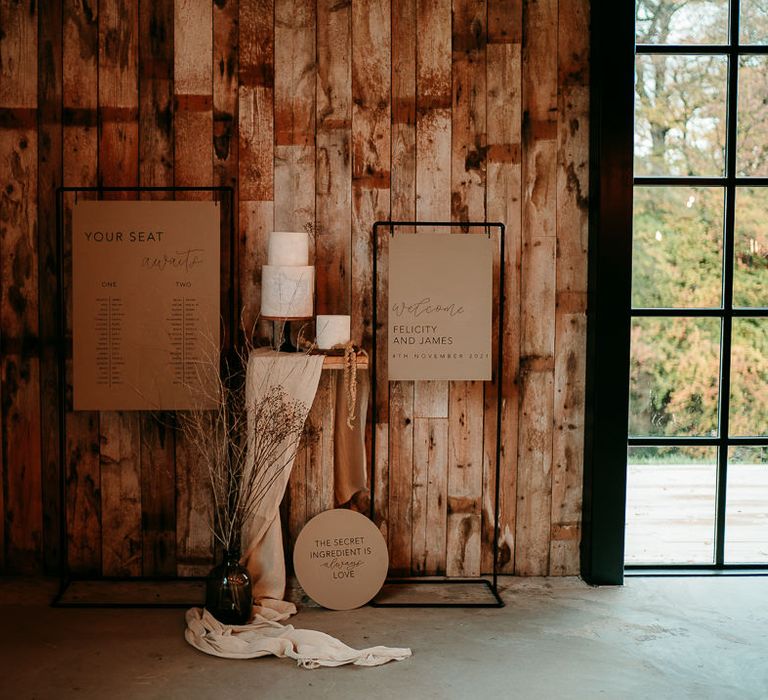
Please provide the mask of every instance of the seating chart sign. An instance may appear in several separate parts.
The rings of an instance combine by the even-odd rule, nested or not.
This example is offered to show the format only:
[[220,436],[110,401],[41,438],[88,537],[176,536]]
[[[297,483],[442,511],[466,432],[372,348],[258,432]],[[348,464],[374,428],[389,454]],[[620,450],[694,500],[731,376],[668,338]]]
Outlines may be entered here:
[[211,391],[218,362],[220,309],[220,213],[217,201],[80,201],[74,205],[72,232],[73,316],[73,410],[178,410],[213,407]]
[[389,244],[388,343],[388,380],[490,380],[492,376],[492,335],[493,243],[487,236],[479,234],[395,234]]

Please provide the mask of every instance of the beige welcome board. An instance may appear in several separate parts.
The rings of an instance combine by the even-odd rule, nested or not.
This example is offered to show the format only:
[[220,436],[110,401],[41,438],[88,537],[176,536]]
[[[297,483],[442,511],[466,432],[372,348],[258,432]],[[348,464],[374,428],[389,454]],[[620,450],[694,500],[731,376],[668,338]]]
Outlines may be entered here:
[[487,236],[468,234],[396,234],[389,243],[388,312],[388,380],[490,380],[492,376],[492,315],[493,243]]
[[80,201],[74,205],[72,231],[73,327],[73,410],[178,410],[212,407],[211,390],[218,358],[220,310],[220,214],[218,202],[200,201]]

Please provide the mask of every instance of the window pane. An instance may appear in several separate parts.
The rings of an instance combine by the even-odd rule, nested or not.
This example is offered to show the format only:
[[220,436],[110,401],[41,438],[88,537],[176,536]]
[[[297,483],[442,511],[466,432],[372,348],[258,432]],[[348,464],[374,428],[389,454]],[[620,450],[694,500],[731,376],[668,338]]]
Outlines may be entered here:
[[759,307],[768,306],[768,219],[765,214],[768,210],[768,188],[738,188],[736,196],[735,226],[734,285],[733,293],[734,305],[740,307]]
[[768,318],[741,318],[733,320],[732,333],[731,376],[731,393],[729,431],[732,436],[759,436],[768,435]]
[[634,164],[635,175],[719,176],[723,174],[726,115],[726,92],[727,60],[726,56],[690,56],[640,55],[636,57]]
[[696,308],[721,306],[722,248],[722,236],[724,217],[724,191],[719,188],[666,187],[635,187],[634,192],[632,303],[634,307],[681,307]]
[[724,44],[728,42],[728,0],[706,0],[694,3],[682,3],[677,0],[637,0],[636,5],[636,43],[671,44]]
[[768,510],[765,505],[768,501],[768,447],[730,447],[727,481],[726,512],[725,563],[768,563]]
[[737,123],[738,127],[737,166],[738,174],[745,176],[768,176],[768,99],[768,56],[741,56],[739,62],[738,115]]
[[743,44],[764,44],[768,43],[768,2],[765,0],[741,0],[740,11],[740,42]]
[[629,447],[628,460],[625,562],[636,564],[674,563],[699,564],[714,563],[714,543],[716,503],[717,459],[716,448]]
[[720,320],[716,318],[633,318],[631,334],[630,396],[629,434],[635,436],[713,436],[717,434],[718,417],[717,413],[719,384]]

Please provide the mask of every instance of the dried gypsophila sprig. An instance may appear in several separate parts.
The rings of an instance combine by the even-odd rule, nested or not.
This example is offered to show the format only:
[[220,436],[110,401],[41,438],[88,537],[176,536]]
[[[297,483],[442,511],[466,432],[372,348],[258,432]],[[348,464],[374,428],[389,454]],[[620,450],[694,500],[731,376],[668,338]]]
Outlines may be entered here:
[[258,511],[271,488],[295,458],[303,428],[306,405],[299,401],[291,400],[281,386],[275,384],[251,404],[247,401],[246,378],[248,361],[252,347],[249,334],[244,332],[245,344],[222,362],[219,372],[218,348],[213,347],[196,365],[199,387],[206,387],[200,405],[214,405],[213,409],[196,409],[179,413],[178,418],[184,435],[205,464],[213,499],[211,530],[215,539],[227,550],[238,549],[244,524]]

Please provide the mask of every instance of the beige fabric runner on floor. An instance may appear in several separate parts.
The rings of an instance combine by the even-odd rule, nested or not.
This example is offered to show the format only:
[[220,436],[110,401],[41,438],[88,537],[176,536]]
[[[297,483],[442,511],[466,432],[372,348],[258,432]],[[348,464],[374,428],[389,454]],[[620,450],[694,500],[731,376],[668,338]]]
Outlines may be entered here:
[[308,669],[349,664],[360,666],[378,666],[391,661],[403,660],[411,656],[411,650],[407,648],[392,648],[380,646],[357,650],[322,632],[296,629],[291,625],[284,625],[279,622],[297,611],[292,604],[283,602],[282,610],[257,608],[254,620],[251,624],[242,626],[230,626],[221,624],[207,611],[195,607],[186,612],[187,628],[185,634],[186,640],[194,647],[208,654],[226,658],[247,659],[272,655],[296,660],[299,665]]

